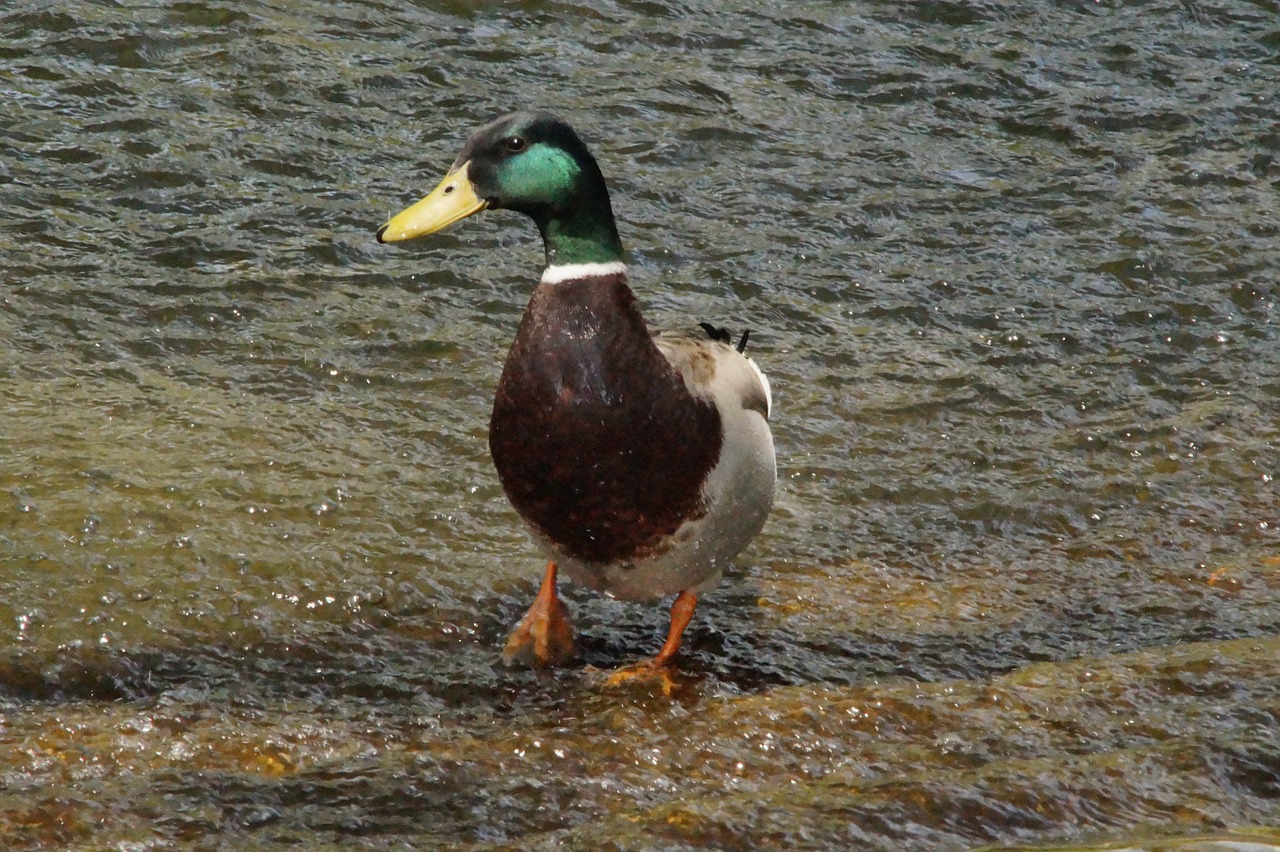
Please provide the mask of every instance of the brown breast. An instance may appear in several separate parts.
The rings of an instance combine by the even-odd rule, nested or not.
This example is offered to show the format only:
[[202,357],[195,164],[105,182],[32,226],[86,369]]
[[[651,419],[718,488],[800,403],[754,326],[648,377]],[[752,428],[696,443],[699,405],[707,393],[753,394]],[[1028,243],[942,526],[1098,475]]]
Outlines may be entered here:
[[702,484],[719,456],[723,430],[714,404],[693,397],[678,374],[654,346],[622,275],[539,286],[534,292],[506,362],[497,393],[490,428],[490,446],[499,477],[511,502],[528,523],[564,553],[582,561],[601,563],[632,559],[652,552],[686,520],[703,515]]

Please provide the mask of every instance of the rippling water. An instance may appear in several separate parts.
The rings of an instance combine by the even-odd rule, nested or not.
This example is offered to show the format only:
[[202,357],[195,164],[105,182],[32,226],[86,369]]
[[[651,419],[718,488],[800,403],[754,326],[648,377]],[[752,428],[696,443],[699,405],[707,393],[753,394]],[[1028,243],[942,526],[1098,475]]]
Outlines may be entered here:
[[[1208,849],[1280,845],[1280,670],[1280,102],[1280,5],[1274,2],[792,3],[226,3],[40,3],[0,11],[0,442],[0,837],[8,847],[147,848],[318,845],[592,848],[883,847],[1062,843]],[[542,254],[530,224],[498,212],[398,250],[374,244],[373,229],[433,185],[472,128],[499,113],[531,104],[563,112],[591,142],[611,183],[637,290],[653,325],[751,327],[754,354],[773,378],[781,483],[772,520],[689,629],[676,697],[606,690],[580,668],[541,676],[496,665],[503,636],[530,599],[541,565],[490,470],[484,435],[493,386]],[[587,666],[609,668],[653,652],[665,627],[665,606],[620,605],[583,594],[573,600]]]

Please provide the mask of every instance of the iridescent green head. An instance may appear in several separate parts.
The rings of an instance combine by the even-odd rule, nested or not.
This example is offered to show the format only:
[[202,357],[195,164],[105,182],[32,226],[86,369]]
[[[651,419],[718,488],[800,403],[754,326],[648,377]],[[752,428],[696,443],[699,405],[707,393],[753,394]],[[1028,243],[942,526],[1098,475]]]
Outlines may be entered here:
[[434,232],[485,208],[511,209],[533,217],[543,237],[548,265],[617,261],[623,256],[604,179],[594,158],[573,129],[555,115],[523,112],[507,115],[475,132],[438,187],[428,196],[388,221],[376,234],[380,242],[399,241]]

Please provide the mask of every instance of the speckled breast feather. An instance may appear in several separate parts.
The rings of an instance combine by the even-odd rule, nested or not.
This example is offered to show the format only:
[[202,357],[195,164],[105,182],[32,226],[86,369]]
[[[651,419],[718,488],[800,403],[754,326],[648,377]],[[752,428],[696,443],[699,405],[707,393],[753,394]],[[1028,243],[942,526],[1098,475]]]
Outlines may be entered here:
[[704,514],[702,485],[719,457],[723,435],[719,416],[713,403],[696,398],[653,343],[622,274],[540,285],[534,292],[506,362],[498,389],[490,427],[490,446],[499,477],[512,504],[533,528],[562,553],[584,562],[603,563],[636,559],[651,553],[684,522]]

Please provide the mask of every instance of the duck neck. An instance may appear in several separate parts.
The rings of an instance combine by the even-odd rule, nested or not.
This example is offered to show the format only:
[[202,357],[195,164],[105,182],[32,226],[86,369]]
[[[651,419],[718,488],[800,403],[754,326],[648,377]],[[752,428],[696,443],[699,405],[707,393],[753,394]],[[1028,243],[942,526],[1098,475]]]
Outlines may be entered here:
[[571,203],[559,207],[538,211],[533,215],[543,239],[547,267],[575,264],[597,264],[620,263],[623,259],[623,251],[607,192],[602,183],[597,191],[577,198]]

